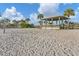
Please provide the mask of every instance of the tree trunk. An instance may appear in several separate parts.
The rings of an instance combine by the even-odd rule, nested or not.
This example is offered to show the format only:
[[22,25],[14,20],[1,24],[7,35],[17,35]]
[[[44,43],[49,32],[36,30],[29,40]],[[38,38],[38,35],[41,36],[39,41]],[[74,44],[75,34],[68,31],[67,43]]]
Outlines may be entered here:
[[3,30],[3,33],[5,33],[5,27]]
[[3,33],[5,33],[5,22],[3,25]]

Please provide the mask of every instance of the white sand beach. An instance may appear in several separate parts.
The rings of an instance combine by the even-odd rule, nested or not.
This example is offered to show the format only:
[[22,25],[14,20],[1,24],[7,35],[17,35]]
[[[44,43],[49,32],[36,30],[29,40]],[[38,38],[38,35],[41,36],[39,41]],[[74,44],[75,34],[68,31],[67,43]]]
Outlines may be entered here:
[[3,29],[0,29],[0,55],[3,56],[79,56],[79,30],[61,30],[45,29],[6,29],[6,31],[4,35],[3,33]]

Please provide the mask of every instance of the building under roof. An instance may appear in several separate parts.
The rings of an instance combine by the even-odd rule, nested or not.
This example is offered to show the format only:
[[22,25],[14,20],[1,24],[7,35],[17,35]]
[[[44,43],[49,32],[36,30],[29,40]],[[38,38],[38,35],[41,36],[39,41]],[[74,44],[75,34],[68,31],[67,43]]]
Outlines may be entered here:
[[69,18],[64,16],[54,16],[50,17],[46,17],[41,19],[41,27],[57,27],[54,25],[54,21],[59,29],[61,24],[64,24],[65,21],[68,21],[69,23]]

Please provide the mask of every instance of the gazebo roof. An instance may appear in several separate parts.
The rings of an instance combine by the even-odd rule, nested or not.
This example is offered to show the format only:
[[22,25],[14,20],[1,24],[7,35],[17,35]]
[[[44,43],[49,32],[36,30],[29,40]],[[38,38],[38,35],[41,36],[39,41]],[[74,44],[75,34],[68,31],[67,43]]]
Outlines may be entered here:
[[55,20],[53,21],[59,20],[60,17],[60,20],[66,20],[70,18],[63,16],[54,16],[52,17],[47,17],[40,19],[43,20]]

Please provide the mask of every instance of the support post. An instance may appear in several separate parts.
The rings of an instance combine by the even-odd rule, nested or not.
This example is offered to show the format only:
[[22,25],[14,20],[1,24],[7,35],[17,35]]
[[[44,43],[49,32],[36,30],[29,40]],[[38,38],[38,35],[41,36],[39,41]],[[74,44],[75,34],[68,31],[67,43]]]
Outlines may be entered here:
[[56,24],[57,26],[57,22],[58,22],[56,19]]
[[59,18],[59,28],[60,26],[60,16]]
[[62,20],[62,29],[64,29],[63,18]]
[[68,30],[70,27],[69,18],[68,21]]
[[47,27],[47,18],[45,21],[45,27]]
[[52,19],[52,26],[53,24],[53,17]]

